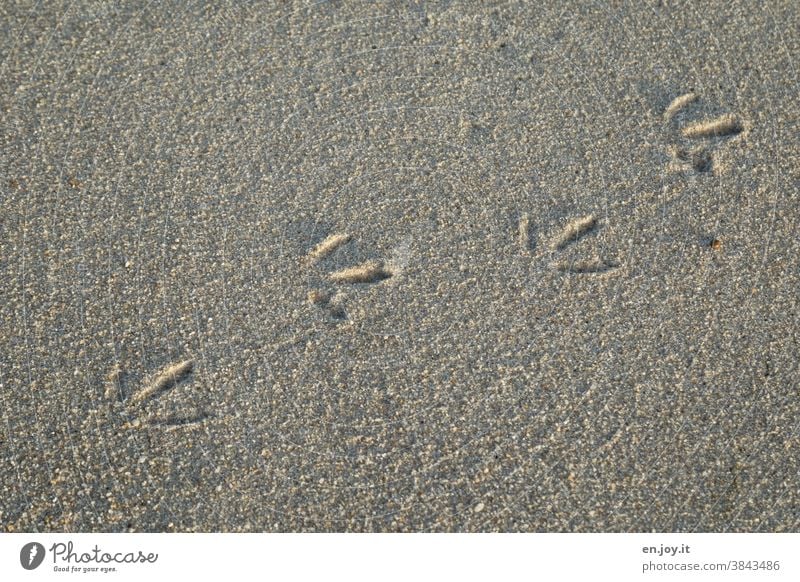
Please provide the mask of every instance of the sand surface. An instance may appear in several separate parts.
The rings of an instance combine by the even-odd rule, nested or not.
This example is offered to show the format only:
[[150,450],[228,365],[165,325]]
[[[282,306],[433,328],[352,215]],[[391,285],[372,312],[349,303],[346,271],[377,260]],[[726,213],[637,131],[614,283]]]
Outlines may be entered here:
[[800,529],[800,435],[798,299],[800,295],[800,82],[800,6],[791,0],[760,2],[356,2],[115,3],[81,2],[3,2],[0,19],[0,527],[10,531],[792,531]]

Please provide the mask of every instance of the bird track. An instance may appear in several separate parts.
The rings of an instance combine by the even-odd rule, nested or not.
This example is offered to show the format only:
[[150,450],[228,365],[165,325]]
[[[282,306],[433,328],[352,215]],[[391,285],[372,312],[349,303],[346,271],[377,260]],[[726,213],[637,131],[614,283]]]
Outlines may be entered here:
[[183,360],[170,365],[153,375],[150,380],[127,397],[124,394],[122,383],[123,374],[121,368],[117,367],[106,377],[109,383],[106,390],[106,399],[110,401],[118,400],[122,403],[125,416],[129,419],[125,424],[125,428],[159,427],[169,429],[176,429],[197,425],[211,416],[208,412],[191,405],[180,410],[150,411],[151,404],[158,402],[181,385],[189,382],[195,368],[193,360]]
[[520,218],[518,229],[518,241],[525,252],[533,253],[536,259],[542,259],[548,254],[555,256],[549,266],[559,272],[571,274],[599,274],[612,272],[620,266],[616,261],[594,257],[586,259],[569,261],[560,257],[564,251],[600,230],[603,226],[599,220],[592,215],[583,216],[572,220],[562,227],[551,239],[549,251],[545,248],[539,251],[530,216],[528,213],[523,213]]
[[[687,93],[674,99],[665,110],[664,115],[666,122],[672,126],[670,131],[676,136],[668,148],[672,159],[672,168],[681,171],[690,170],[700,174],[713,172],[719,170],[718,152],[724,141],[745,131],[745,125],[736,115],[727,114],[712,118],[687,123],[678,128],[678,122],[685,122],[684,113],[691,113],[691,109],[695,107],[699,100],[695,93]],[[703,140],[702,144],[697,144],[697,140]]]
[[[326,278],[327,282],[335,286],[334,290],[327,290],[313,289],[307,293],[307,298],[309,303],[325,311],[333,318],[337,320],[347,319],[346,304],[348,295],[340,290],[342,286],[366,285],[375,285],[395,275],[396,269],[380,260],[370,260],[360,264],[328,272]],[[310,250],[302,262],[305,267],[313,267],[345,245],[353,240],[352,235],[341,233],[330,235]]]

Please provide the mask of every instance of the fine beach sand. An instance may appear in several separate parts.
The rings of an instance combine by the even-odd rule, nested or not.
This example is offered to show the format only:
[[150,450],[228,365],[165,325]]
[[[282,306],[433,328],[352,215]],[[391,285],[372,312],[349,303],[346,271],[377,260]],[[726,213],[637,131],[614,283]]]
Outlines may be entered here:
[[243,2],[222,8],[193,3],[93,2],[0,5],[0,531],[800,531],[800,403],[798,309],[800,266],[799,8],[796,2],[545,2]]

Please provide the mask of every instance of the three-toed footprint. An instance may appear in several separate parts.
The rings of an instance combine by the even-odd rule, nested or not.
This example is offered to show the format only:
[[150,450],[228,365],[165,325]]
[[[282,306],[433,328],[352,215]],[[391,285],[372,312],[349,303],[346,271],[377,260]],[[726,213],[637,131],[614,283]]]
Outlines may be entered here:
[[166,410],[157,403],[167,394],[188,381],[194,370],[194,361],[184,360],[173,364],[156,373],[142,387],[131,394],[126,395],[122,382],[123,374],[120,368],[116,367],[107,377],[106,399],[112,403],[121,403],[121,410],[127,419],[124,428],[161,427],[171,429],[196,425],[207,419],[209,415],[206,410],[189,401],[169,402]]
[[603,227],[601,223],[594,215],[585,216],[569,221],[552,239],[549,247],[538,248],[530,220],[530,216],[524,212],[520,218],[518,234],[519,242],[524,251],[534,253],[534,258],[539,259],[544,258],[549,255],[551,259],[550,266],[559,272],[575,274],[592,274],[607,273],[615,270],[620,266],[616,261],[594,255],[585,258],[568,260],[564,256],[564,251],[584,238],[596,232]]
[[[669,146],[672,162],[671,169],[681,171],[689,170],[698,173],[710,173],[718,167],[717,159],[718,151],[724,141],[741,133],[746,128],[737,115],[725,114],[709,119],[690,121],[688,117],[698,102],[698,96],[694,93],[687,93],[674,99],[666,109],[664,115],[666,121],[677,135],[673,143]],[[678,123],[688,122],[678,129]]]
[[[327,289],[312,289],[307,296],[309,303],[325,311],[335,319],[343,320],[347,318],[346,305],[348,296],[344,288],[345,286],[378,284],[395,275],[396,266],[387,262],[376,260],[369,260],[358,264],[329,272],[325,278]],[[352,241],[352,237],[348,234],[332,234],[323,240],[308,252],[303,262],[306,267],[312,267],[334,253],[338,249]]]

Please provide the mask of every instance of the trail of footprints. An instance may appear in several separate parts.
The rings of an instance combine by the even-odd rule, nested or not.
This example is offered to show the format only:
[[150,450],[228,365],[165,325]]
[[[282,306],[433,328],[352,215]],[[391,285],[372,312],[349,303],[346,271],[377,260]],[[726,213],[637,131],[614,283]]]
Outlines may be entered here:
[[[677,130],[684,143],[670,146],[674,168],[681,170],[689,169],[699,173],[712,172],[717,164],[717,152],[727,140],[745,131],[745,125],[737,115],[726,114],[714,118],[688,122],[684,113],[698,102],[697,94],[690,92],[675,98],[664,111],[664,119]],[[615,261],[602,258],[596,256],[584,259],[568,260],[561,258],[563,252],[569,247],[602,228],[602,224],[592,215],[577,218],[566,224],[552,239],[549,250],[555,257],[550,266],[559,272],[575,274],[599,274],[612,272],[619,268],[619,264]],[[541,258],[549,251],[545,250],[537,251],[534,230],[529,213],[523,213],[520,218],[518,228],[518,243],[525,252],[534,252],[536,258]],[[711,245],[715,250],[719,245],[714,246],[715,238]],[[677,122],[682,122],[681,126],[677,127]]]
[[[673,169],[682,170],[692,170],[697,173],[705,173],[712,172],[717,165],[717,150],[722,144],[722,139],[731,138],[741,133],[745,128],[743,123],[736,115],[727,114],[718,117],[689,123],[680,129],[680,136],[684,139],[684,143],[675,143],[670,148]],[[695,93],[691,92],[675,98],[666,109],[664,113],[665,120],[676,129],[675,123],[680,115],[698,102],[698,97]],[[704,140],[701,144],[686,145],[686,141],[695,141]]]
[[[553,237],[549,251],[555,258],[551,265],[557,271],[570,274],[600,274],[609,273],[618,269],[619,265],[616,261],[595,256],[574,260],[568,260],[562,256],[568,248],[602,228],[602,224],[592,215],[577,218],[569,222]],[[374,259],[360,264],[327,273],[327,281],[338,286],[358,284],[377,284],[395,275],[394,266]],[[313,289],[306,294],[309,303],[325,311],[335,319],[347,319],[345,305],[348,297],[344,292],[319,289]],[[330,235],[309,251],[302,262],[307,267],[314,266],[352,240],[351,235],[338,233]],[[533,251],[537,248],[534,230],[529,213],[523,213],[520,218],[518,229],[518,242],[524,251]],[[547,251],[537,253],[536,258],[541,258]]]
[[[152,427],[170,430],[189,427],[200,424],[211,416],[207,411],[189,402],[164,400],[164,397],[190,381],[196,364],[189,359],[171,364],[154,375],[139,389],[128,395],[123,391],[121,370],[117,367],[107,377],[106,400],[121,405],[127,421],[123,427],[132,429]],[[535,260],[551,257],[550,268],[565,274],[593,275],[613,272],[620,267],[616,261],[594,256],[581,259],[564,259],[566,251],[603,228],[603,224],[594,216],[588,215],[571,220],[550,238],[550,244],[538,247],[534,225],[528,213],[523,213],[518,222],[517,242],[524,252],[531,254]],[[687,140],[706,140],[702,144],[690,147],[673,147],[672,152],[675,163],[682,169],[690,168],[697,172],[710,172],[715,166],[715,151],[721,144],[720,138],[730,138],[742,132],[745,127],[736,115],[730,115],[689,123],[680,128],[680,135]],[[326,280],[335,287],[362,284],[378,284],[396,274],[396,265],[376,260],[372,260],[327,273]],[[313,289],[307,295],[309,303],[327,312],[332,318],[342,320],[348,318],[344,308],[348,297],[345,292]],[[302,261],[306,268],[312,268],[352,240],[351,234],[331,234],[310,250]],[[664,116],[668,123],[673,123],[679,114],[698,101],[695,93],[688,93],[675,98],[665,111]],[[719,248],[716,239],[711,244],[712,248]]]
[[107,378],[109,382],[105,396],[108,401],[122,400],[125,413],[130,419],[123,427],[127,428],[162,427],[169,430],[198,424],[210,417],[207,412],[190,405],[171,411],[150,411],[151,406],[182,384],[187,383],[194,370],[194,361],[185,360],[170,365],[156,374],[143,386],[125,398],[122,388],[122,371],[116,367]]
[[[337,285],[370,284],[379,283],[393,276],[395,271],[382,261],[372,260],[360,264],[334,271],[327,274],[327,281]],[[347,298],[345,293],[314,289],[308,293],[308,299],[311,304],[325,310],[335,319],[346,319],[347,315],[345,309]],[[352,236],[348,234],[332,234],[310,250],[303,263],[309,267],[315,265],[324,258],[332,254],[338,249],[352,240]]]
[[[190,381],[195,366],[193,360],[184,360],[172,364],[155,374],[142,387],[127,396],[123,390],[121,369],[117,368],[107,377],[106,400],[120,404],[126,418],[125,428],[163,428],[169,430],[190,427],[204,422],[211,415],[190,401],[182,402],[182,398],[168,399],[164,397]],[[676,122],[686,122],[685,111],[699,100],[695,93],[686,93],[673,100],[664,112],[665,121],[678,131],[684,141],[701,143],[687,146],[671,145],[674,166],[680,169],[702,173],[714,170],[717,150],[727,139],[739,134],[746,128],[737,116],[729,114],[710,119],[684,123],[680,128]],[[603,228],[603,224],[592,214],[572,219],[550,238],[550,244],[539,247],[534,226],[529,213],[523,213],[518,220],[517,244],[535,260],[550,258],[549,268],[565,274],[594,275],[611,273],[621,266],[616,262],[596,255],[585,258],[567,258],[567,251]],[[397,267],[402,270],[404,262],[398,267],[390,261],[369,260],[363,263],[328,272],[325,278],[335,290],[313,289],[306,295],[310,304],[324,311],[335,320],[347,319],[346,306],[347,294],[340,289],[346,286],[379,284],[395,275]],[[307,269],[315,268],[322,261],[353,240],[350,234],[337,233],[330,235],[312,248],[301,261]]]

